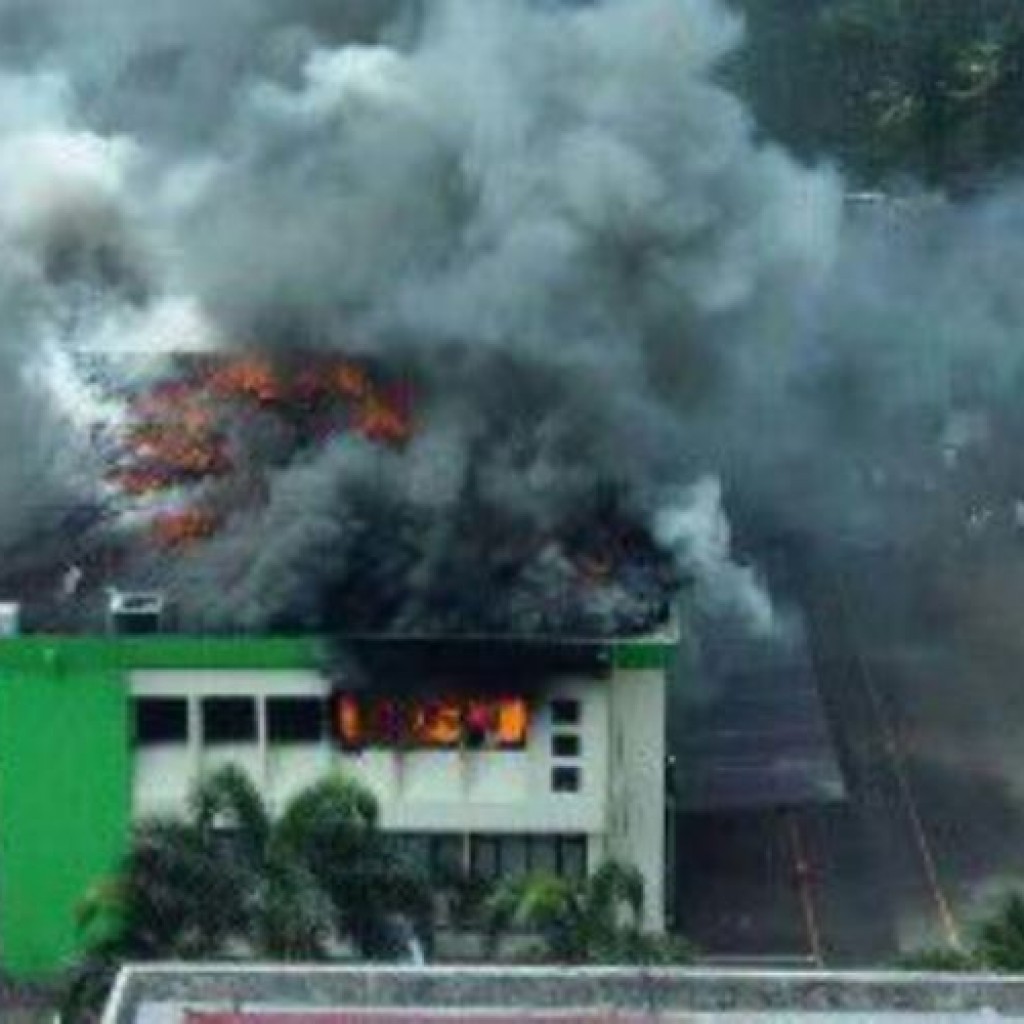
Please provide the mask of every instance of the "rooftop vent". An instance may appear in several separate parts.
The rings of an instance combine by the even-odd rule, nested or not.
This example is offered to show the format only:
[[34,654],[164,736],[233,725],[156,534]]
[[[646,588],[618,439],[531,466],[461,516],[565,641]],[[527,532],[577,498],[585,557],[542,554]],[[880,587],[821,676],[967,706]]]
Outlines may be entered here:
[[109,600],[109,632],[120,635],[131,635],[152,634],[160,631],[165,607],[165,599],[161,592],[126,592],[112,591]]
[[18,602],[0,602],[0,638],[7,638],[16,636],[20,634],[20,616],[21,608]]

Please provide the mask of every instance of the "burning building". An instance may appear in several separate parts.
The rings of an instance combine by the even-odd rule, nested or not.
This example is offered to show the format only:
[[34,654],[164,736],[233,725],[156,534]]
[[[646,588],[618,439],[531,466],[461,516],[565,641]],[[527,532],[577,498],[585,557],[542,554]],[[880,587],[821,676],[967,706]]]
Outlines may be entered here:
[[[110,56],[80,50],[80,40],[108,43],[79,5],[39,0],[0,65],[0,302],[14,341],[0,347],[0,368],[12,384],[0,421],[12,457],[0,460],[0,597],[21,601],[29,636],[0,641],[0,798],[5,953],[24,968],[49,963],[70,947],[68,910],[82,882],[117,858],[132,812],[174,806],[195,774],[225,758],[241,760],[275,796],[312,772],[340,763],[363,775],[382,797],[388,827],[428,853],[492,872],[546,864],[577,872],[606,851],[636,859],[648,882],[653,926],[661,922],[664,640],[643,640],[665,624],[682,581],[692,579],[699,609],[769,629],[772,610],[753,570],[735,563],[716,473],[753,432],[734,421],[764,338],[784,365],[832,247],[840,200],[835,175],[809,170],[762,140],[715,73],[742,34],[735,16],[713,0],[609,0],[594,4],[453,0],[439,2],[250,4],[220,9],[186,0],[151,18],[140,5],[98,0],[117,42]],[[157,596],[166,636],[104,637],[111,587]],[[366,687],[352,687],[312,655],[323,638],[365,636]],[[428,671],[432,650],[470,651],[479,637],[491,638],[475,669]],[[375,672],[374,643],[418,653],[424,666]],[[146,369],[117,359],[141,351]],[[139,620],[129,600],[114,617]]]
[[[346,355],[269,353],[177,355],[148,376],[95,364],[91,372],[118,401],[119,413],[93,433],[105,466],[95,526],[76,534],[77,557],[54,560],[59,582],[39,586],[40,558],[20,581],[29,635],[18,635],[18,605],[10,608],[11,635],[0,642],[0,742],[10,765],[0,778],[0,925],[6,966],[24,972],[54,969],[75,950],[72,908],[87,886],[116,864],[134,819],[181,810],[195,781],[228,762],[244,769],[275,808],[305,785],[338,768],[363,781],[380,800],[383,827],[408,854],[432,871],[457,871],[486,884],[541,869],[577,878],[608,856],[635,863],[646,881],[646,927],[665,927],[666,805],[665,717],[667,666],[675,646],[669,614],[680,579],[679,567],[626,505],[613,481],[586,480],[579,506],[542,519],[473,477],[503,455],[492,434],[452,503],[428,508],[396,469],[416,471],[417,425],[437,411],[429,376]],[[355,535],[285,586],[271,573],[256,618],[239,620],[226,594],[205,596],[211,610],[223,602],[231,614],[210,624],[197,615],[196,584],[233,544],[233,533],[272,513],[281,474],[310,465],[321,480],[332,451],[361,459],[356,476],[347,461],[328,513]],[[107,590],[111,580],[150,583],[150,590]]]
[[[134,819],[182,809],[189,788],[202,774],[230,762],[247,771],[274,807],[328,771],[340,769],[368,784],[380,801],[383,829],[426,869],[457,871],[487,883],[541,869],[576,878],[610,855],[636,864],[646,881],[646,927],[664,927],[666,867],[665,676],[678,639],[665,633],[626,641],[590,641],[350,638],[342,648],[310,639],[190,639],[157,635],[98,638],[12,637],[0,641],[0,747],[5,753],[0,785],[0,929],[4,966],[18,973],[49,972],[65,963],[77,945],[73,910],[87,888],[117,865]],[[152,602],[117,609],[120,616],[159,614]]]

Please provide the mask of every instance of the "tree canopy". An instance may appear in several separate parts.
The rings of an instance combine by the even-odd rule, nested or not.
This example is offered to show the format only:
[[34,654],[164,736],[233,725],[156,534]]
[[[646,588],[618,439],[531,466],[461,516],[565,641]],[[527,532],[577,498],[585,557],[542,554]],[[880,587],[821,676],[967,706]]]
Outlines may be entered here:
[[741,87],[751,101],[757,121],[766,133],[806,156],[836,159],[855,181],[869,186],[899,176],[912,176],[931,185],[960,188],[1013,167],[1024,149],[1024,5],[1012,0],[732,0],[748,20],[748,42],[735,70]]
[[280,960],[319,960],[350,947],[361,958],[393,958],[405,955],[410,930],[429,945],[432,926],[430,893],[425,878],[393,854],[378,826],[379,810],[374,794],[347,776],[330,776],[297,794],[275,819],[244,771],[229,765],[201,781],[190,798],[187,815],[143,821],[136,827],[120,873],[87,893],[80,906],[80,923],[91,949],[68,999],[71,1009],[90,1005],[118,963],[126,959],[270,958]]

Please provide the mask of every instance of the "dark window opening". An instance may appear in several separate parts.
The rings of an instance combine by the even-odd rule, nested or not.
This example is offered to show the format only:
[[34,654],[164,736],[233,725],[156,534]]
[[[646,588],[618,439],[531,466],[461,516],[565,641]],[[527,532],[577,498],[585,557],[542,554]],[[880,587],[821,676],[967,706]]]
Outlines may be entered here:
[[444,883],[461,877],[464,873],[463,858],[464,839],[461,833],[388,833],[387,839],[390,849],[409,865],[428,873],[433,880]]
[[135,743],[140,746],[181,743],[188,742],[188,707],[186,698],[160,697],[146,697],[134,699],[134,731]]
[[474,835],[470,837],[470,852],[471,872],[474,877],[483,881],[491,882],[538,873],[554,874],[569,879],[583,879],[587,869],[586,837],[581,835],[507,835]]
[[562,698],[553,700],[551,704],[551,714],[553,723],[557,725],[579,725],[581,717],[581,705],[579,700]]
[[587,859],[586,838],[582,836],[561,836],[559,840],[559,872],[562,876],[575,881],[581,881],[586,877],[587,869]]
[[574,734],[555,734],[552,738],[552,754],[556,757],[579,757],[581,752],[581,741],[579,736]]
[[461,836],[456,834],[431,836],[430,845],[430,871],[433,878],[439,880],[459,878],[463,872],[463,840]]
[[553,792],[577,792],[581,787],[581,778],[579,766],[574,765],[557,765],[552,769],[551,784]]
[[266,704],[267,720],[267,740],[271,743],[316,743],[324,738],[326,724],[326,706],[324,700],[314,697],[273,697],[268,699]]
[[253,698],[218,697],[202,699],[202,730],[204,742],[208,744],[256,742],[257,737],[257,726],[256,703]]
[[498,837],[492,836],[472,836],[471,841],[470,854],[471,872],[474,877],[487,882],[496,881],[501,877],[501,868],[500,845]]

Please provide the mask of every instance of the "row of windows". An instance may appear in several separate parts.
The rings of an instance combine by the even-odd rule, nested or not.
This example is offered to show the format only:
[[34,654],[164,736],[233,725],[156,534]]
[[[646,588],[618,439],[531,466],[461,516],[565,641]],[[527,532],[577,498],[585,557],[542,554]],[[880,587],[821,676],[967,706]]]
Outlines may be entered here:
[[[266,728],[268,741],[276,743],[295,743],[318,742],[325,736],[327,720],[327,702],[319,697],[268,697],[266,701]],[[207,697],[200,700],[200,725],[202,742],[207,745],[257,742],[258,736],[257,699],[246,697]],[[142,746],[187,742],[189,734],[188,701],[183,697],[146,697],[134,699],[134,735],[136,744]]]
[[398,851],[436,877],[468,872],[472,877],[488,882],[514,878],[537,872],[545,872],[572,879],[581,879],[586,876],[587,864],[586,836],[580,835],[475,835],[393,833],[388,837]]
[[[325,736],[329,711],[327,700],[316,697],[267,697],[266,702],[267,738],[274,742],[317,742]],[[202,698],[200,702],[200,719],[203,743],[255,742],[258,735],[256,698],[219,696]],[[135,738],[138,745],[187,742],[189,732],[188,703],[186,697],[141,697],[134,700]],[[552,756],[559,758],[579,758],[582,754],[581,736],[575,732],[552,734]],[[565,725],[580,722],[580,703],[574,700],[557,700],[552,702],[552,722]]]

